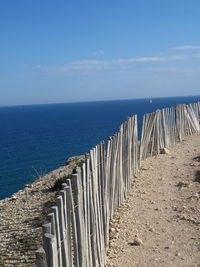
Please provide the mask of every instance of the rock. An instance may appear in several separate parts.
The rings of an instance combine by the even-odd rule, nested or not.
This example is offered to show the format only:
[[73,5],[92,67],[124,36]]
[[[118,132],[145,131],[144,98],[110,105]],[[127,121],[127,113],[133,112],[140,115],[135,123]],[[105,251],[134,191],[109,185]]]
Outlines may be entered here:
[[32,188],[34,186],[31,184],[25,184],[25,186],[23,187],[28,188]]
[[116,231],[115,228],[110,228],[110,232],[113,233]]
[[17,197],[14,195],[8,200],[13,201],[17,200]]
[[180,187],[189,187],[190,186],[190,182],[189,182],[182,181],[178,183],[177,186]]
[[133,243],[130,243],[130,245],[135,246],[143,246],[144,244],[142,240],[136,235],[135,236]]
[[197,198],[199,198],[200,197],[199,193],[197,193],[192,197]]
[[109,246],[110,244],[110,248],[113,247],[114,247],[115,243],[114,242],[110,242]]
[[195,163],[190,163],[190,166],[194,166],[195,167],[199,166],[199,162],[193,162]]
[[170,153],[169,149],[165,148],[161,148],[163,149],[160,149],[160,154],[170,154]]
[[187,220],[193,223],[196,223],[196,220],[195,219],[191,217],[192,218],[190,218]]
[[188,220],[187,216],[184,214],[180,216],[180,219],[183,220]]
[[79,155],[81,156],[75,156],[71,157],[66,160],[66,165],[70,165],[76,163],[76,162],[84,159],[84,155]]
[[146,167],[143,167],[140,169],[145,171],[150,169]]

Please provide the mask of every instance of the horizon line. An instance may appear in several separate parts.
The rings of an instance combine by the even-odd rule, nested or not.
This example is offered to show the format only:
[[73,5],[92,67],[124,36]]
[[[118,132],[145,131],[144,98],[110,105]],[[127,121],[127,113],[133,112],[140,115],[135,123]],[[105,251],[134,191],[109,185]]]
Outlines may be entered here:
[[119,101],[123,101],[145,99],[150,99],[167,98],[172,98],[194,97],[200,97],[200,95],[179,95],[175,96],[163,96],[145,97],[128,98],[116,99],[110,99],[102,100],[104,99],[96,100],[91,100],[79,101],[61,102],[42,103],[25,104],[7,105],[0,106],[0,108],[17,107],[23,107],[34,106],[51,105],[68,104],[88,103],[97,102],[106,102]]

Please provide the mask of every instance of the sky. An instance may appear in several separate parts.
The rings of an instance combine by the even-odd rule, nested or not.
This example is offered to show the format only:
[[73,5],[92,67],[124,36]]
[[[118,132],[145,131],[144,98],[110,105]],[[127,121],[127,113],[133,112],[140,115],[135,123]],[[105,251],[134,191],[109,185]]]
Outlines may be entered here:
[[99,1],[75,0],[0,0],[0,106],[89,101],[173,96],[200,95],[200,0],[150,0],[103,0]]

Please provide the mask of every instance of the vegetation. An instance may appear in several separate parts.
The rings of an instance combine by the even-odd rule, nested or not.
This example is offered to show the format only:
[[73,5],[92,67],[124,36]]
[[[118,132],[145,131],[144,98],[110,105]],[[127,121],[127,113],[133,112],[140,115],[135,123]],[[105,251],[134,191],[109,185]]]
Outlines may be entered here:
[[60,178],[57,179],[54,184],[52,188],[52,190],[57,191],[62,189],[62,184],[65,183],[66,183],[67,179],[71,179],[72,178],[72,174],[70,175],[64,176]]
[[77,172],[77,167],[81,167],[83,162],[80,160],[78,160],[75,164],[71,174],[69,175],[64,176],[57,179],[54,184],[52,188],[52,190],[57,191],[61,190],[62,189],[62,185],[64,182],[65,184],[67,180],[72,178],[72,174],[78,173]]

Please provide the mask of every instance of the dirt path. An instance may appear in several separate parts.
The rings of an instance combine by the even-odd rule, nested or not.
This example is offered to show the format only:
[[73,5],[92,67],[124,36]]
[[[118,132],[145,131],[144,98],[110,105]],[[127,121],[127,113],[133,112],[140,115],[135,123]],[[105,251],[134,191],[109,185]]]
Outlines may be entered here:
[[200,156],[200,136],[186,137],[182,143],[180,143],[170,149],[170,154],[162,154],[156,157],[143,161],[142,168],[140,172],[135,179],[135,183],[129,195],[127,202],[119,210],[111,224],[111,235],[110,248],[108,252],[108,262],[107,266],[118,267],[134,267],[138,266],[143,267],[195,267],[200,266],[200,164],[200,158],[194,159],[192,158]]

